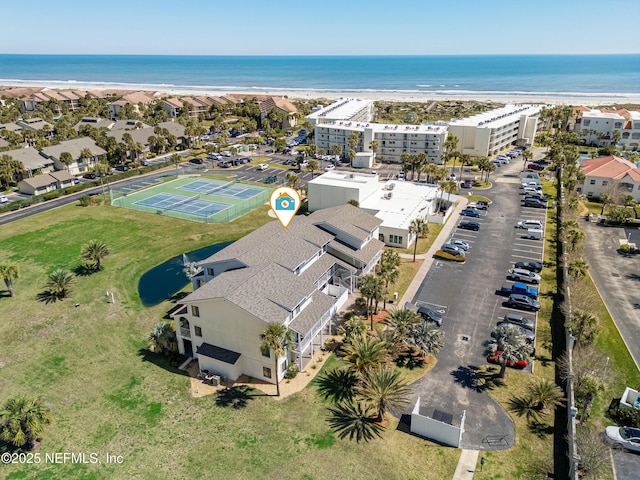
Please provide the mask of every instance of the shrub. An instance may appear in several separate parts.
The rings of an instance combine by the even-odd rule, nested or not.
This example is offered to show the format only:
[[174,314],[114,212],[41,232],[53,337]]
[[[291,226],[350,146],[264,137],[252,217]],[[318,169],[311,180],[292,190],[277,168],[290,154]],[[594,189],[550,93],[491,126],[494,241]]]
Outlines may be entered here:
[[58,190],[54,191],[45,193],[42,197],[45,200],[49,200],[53,199],[58,198],[61,196],[62,192]]
[[622,244],[620,247],[620,252],[627,254],[630,253],[630,248],[629,244]]
[[79,202],[80,206],[87,207],[91,205],[91,199],[88,195],[84,195],[79,198]]
[[459,256],[455,256],[441,250],[438,250],[434,255],[434,257],[444,259],[446,260],[450,260],[462,263],[466,261],[466,257]]
[[298,374],[299,372],[299,368],[297,364],[293,363],[287,368],[285,375],[285,378],[291,380],[289,379],[294,379]]
[[634,408],[631,409],[625,408],[621,409],[617,409],[614,413],[613,411],[612,417],[616,420],[618,424],[625,426],[629,426],[637,428],[640,428],[640,409]]

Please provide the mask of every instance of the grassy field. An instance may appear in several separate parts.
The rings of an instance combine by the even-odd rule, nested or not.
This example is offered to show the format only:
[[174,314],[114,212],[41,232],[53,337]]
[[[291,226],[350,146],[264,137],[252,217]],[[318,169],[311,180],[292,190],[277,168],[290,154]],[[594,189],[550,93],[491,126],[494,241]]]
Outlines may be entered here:
[[[229,224],[207,225],[106,206],[84,208],[74,205],[49,211],[0,229],[1,259],[11,258],[20,265],[20,278],[15,281],[16,298],[0,298],[0,402],[21,393],[42,396],[51,410],[53,423],[45,429],[39,453],[68,452],[97,453],[103,461],[105,453],[124,457],[121,465],[50,464],[1,466],[3,478],[69,479],[74,478],[107,479],[222,478],[226,479],[267,478],[289,479],[358,478],[451,478],[460,452],[431,443],[396,429],[397,421],[392,421],[383,438],[364,445],[337,438],[326,424],[327,406],[312,387],[279,402],[262,395],[249,396],[246,407],[238,409],[216,405],[215,397],[193,399],[188,392],[190,379],[147,350],[149,331],[174,305],[171,301],[149,308],[142,307],[135,287],[142,273],[176,255],[211,244],[236,239],[270,220],[265,206]],[[48,274],[56,268],[75,269],[80,266],[79,251],[91,238],[106,242],[114,252],[104,260],[104,271],[76,278],[70,299],[46,305],[35,300]],[[108,302],[105,291],[115,292],[115,305]]]
[[[427,252],[437,238],[444,225],[442,224],[429,223],[428,227],[429,231],[427,238],[419,238],[418,243],[416,254],[423,254]],[[404,249],[396,248],[391,249],[400,254],[408,254],[413,255],[414,251],[414,246],[412,245],[411,247]]]

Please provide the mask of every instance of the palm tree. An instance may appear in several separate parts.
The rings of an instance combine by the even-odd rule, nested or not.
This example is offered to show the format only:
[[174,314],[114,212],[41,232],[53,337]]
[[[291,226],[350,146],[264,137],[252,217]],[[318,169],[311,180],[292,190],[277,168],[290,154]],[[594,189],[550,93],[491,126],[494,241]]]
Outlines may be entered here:
[[421,355],[425,356],[430,354],[434,355],[438,353],[444,346],[443,340],[444,334],[433,321],[420,321],[410,332],[410,342],[419,349]]
[[339,333],[343,334],[343,339],[344,343],[351,343],[353,338],[361,336],[365,334],[367,329],[366,325],[360,316],[353,314],[347,319],[345,314],[345,319],[343,323],[339,329]]
[[342,148],[341,146],[337,144],[333,144],[330,148],[330,154],[336,156],[334,155],[341,156],[342,154]]
[[409,233],[415,235],[414,243],[413,262],[415,262],[418,242],[421,237],[425,237],[426,238],[429,232],[428,223],[423,219],[417,216],[411,223],[409,227]]
[[587,236],[584,232],[578,228],[579,229],[572,229],[567,232],[567,238],[571,245],[571,250],[574,251],[579,242],[580,242]]
[[[73,274],[63,269],[58,269],[48,275],[48,280],[44,286],[47,290],[42,298],[43,301],[53,301],[66,298],[70,296],[70,287],[74,280]],[[48,296],[48,300],[44,298]]]
[[84,162],[88,162],[89,159],[93,158],[93,155],[90,149],[88,148],[83,148],[80,153],[80,157]]
[[433,179],[437,172],[439,167],[435,163],[429,162],[430,163],[426,163],[423,169],[423,174],[424,172],[427,176],[427,182],[429,183],[433,183]]
[[548,413],[549,409],[563,404],[564,396],[562,389],[552,381],[547,379],[535,379],[528,385],[528,393],[534,405],[534,410],[542,414]]
[[163,322],[158,322],[149,336],[149,340],[153,343],[155,352],[160,353],[167,351],[169,352],[177,350],[176,335],[170,324]]
[[82,247],[81,258],[85,261],[94,264],[97,271],[101,271],[101,263],[102,259],[110,254],[110,250],[108,246],[103,242],[96,240],[91,240],[88,244]]
[[415,311],[405,308],[396,308],[389,313],[385,319],[384,323],[394,329],[402,341],[407,341],[409,335],[421,321],[420,315]]
[[170,158],[171,161],[175,166],[177,170],[182,159],[180,155],[176,153],[173,153]]
[[381,434],[383,427],[372,418],[372,412],[370,408],[359,402],[347,401],[329,409],[330,413],[328,421],[331,428],[337,432],[339,438],[343,439],[347,438],[358,441],[356,442],[373,440],[376,437],[381,438]]
[[601,215],[604,215],[606,207],[612,204],[613,204],[613,199],[611,195],[606,193],[604,193],[600,195],[599,199],[602,204],[603,204],[601,212]]
[[406,383],[402,378],[399,370],[390,368],[386,365],[380,365],[367,371],[360,386],[358,387],[358,391],[365,400],[366,403],[371,405],[377,411],[377,421],[381,423],[384,419],[384,414],[391,408],[398,408],[408,403],[407,395],[411,392]]
[[352,342],[342,347],[344,354],[343,359],[348,362],[357,373],[362,376],[369,370],[381,364],[389,362],[389,352],[382,341],[372,335],[361,335],[353,338]]
[[588,272],[589,266],[582,258],[579,258],[568,264],[568,271],[570,276],[576,278],[582,278],[586,276]]
[[317,384],[319,393],[326,399],[330,399],[337,403],[345,401],[349,401],[353,399],[356,393],[355,389],[359,381],[356,372],[348,368],[335,368],[319,375],[315,382]]
[[532,347],[527,343],[525,335],[514,325],[507,324],[497,327],[494,334],[494,340],[489,345],[489,349],[494,353],[500,350],[501,367],[499,377],[503,379],[506,375],[506,370],[507,362],[521,360],[528,358],[532,351]]
[[275,359],[275,375],[277,390],[277,396],[280,396],[279,379],[279,358],[285,355],[287,351],[293,347],[293,332],[281,323],[276,322],[270,324],[266,329],[262,331],[260,335],[261,341],[261,350],[265,353],[273,351]]
[[10,294],[10,297],[14,297],[15,295],[13,288],[13,281],[19,277],[19,269],[18,265],[14,262],[6,261],[0,264],[0,275],[3,279],[8,290]]
[[43,432],[46,425],[51,423],[50,411],[43,403],[42,399],[38,397],[30,398],[22,395],[7,400],[0,410],[0,438],[18,447],[26,446],[26,450],[31,450],[34,446],[37,436]]
[[370,317],[371,326],[371,330],[373,330],[373,308],[374,301],[379,300],[384,294],[384,280],[381,278],[373,274],[368,274],[359,278],[359,285],[361,294],[367,299],[367,311]]
[[307,170],[311,173],[312,177],[311,177],[313,180],[314,172],[319,170],[319,165],[317,160],[310,160],[308,163]]
[[376,140],[372,140],[370,143],[370,149],[372,150],[373,154],[374,164],[375,162],[376,154],[379,147],[379,145],[377,141]]
[[297,186],[300,182],[300,177],[294,173],[292,172],[288,172],[285,177],[291,188],[296,189]]
[[524,164],[523,166],[523,170],[526,169],[527,164],[533,157],[533,153],[529,150],[524,150],[522,154]]
[[572,315],[566,325],[571,334],[575,336],[575,341],[577,345],[581,345],[584,343],[590,343],[592,342],[598,327],[598,318],[594,315],[588,312],[577,310],[571,313]]
[[386,310],[386,302],[388,294],[388,288],[390,284],[393,285],[398,280],[400,273],[398,268],[400,264],[400,258],[397,253],[390,250],[385,250],[382,255],[378,274],[384,279],[385,287],[383,306],[383,310]]

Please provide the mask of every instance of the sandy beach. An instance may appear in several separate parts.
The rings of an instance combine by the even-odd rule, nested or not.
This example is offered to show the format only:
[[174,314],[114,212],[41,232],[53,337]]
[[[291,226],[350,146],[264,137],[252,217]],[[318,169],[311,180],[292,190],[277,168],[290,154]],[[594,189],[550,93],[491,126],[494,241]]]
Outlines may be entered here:
[[138,91],[157,92],[171,96],[223,96],[227,94],[283,96],[294,99],[317,99],[322,98],[334,100],[344,97],[370,99],[377,101],[406,102],[459,101],[469,101],[511,103],[521,103],[592,106],[618,104],[640,104],[640,94],[601,93],[585,94],[568,92],[564,93],[542,92],[514,92],[506,94],[478,93],[460,94],[411,91],[348,91],[289,90],[283,89],[241,89],[217,90],[155,85],[137,85],[133,89],[131,84],[124,84],[88,82],[61,82],[57,83],[30,81],[17,83],[3,83],[1,87],[33,87],[64,90],[116,91],[120,93],[127,91]]

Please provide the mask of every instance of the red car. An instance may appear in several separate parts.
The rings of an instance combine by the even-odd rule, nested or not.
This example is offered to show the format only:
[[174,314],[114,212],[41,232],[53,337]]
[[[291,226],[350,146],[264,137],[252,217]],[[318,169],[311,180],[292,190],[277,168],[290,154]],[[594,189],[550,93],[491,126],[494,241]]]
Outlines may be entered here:
[[530,163],[527,165],[527,169],[535,171],[539,171],[543,170],[544,167],[535,163]]
[[[508,359],[507,366],[513,368],[522,369],[526,368],[528,364],[526,360],[517,360],[513,361]],[[487,360],[489,363],[501,365],[501,360],[500,356],[502,353],[501,351],[497,351],[493,354],[488,356]]]

